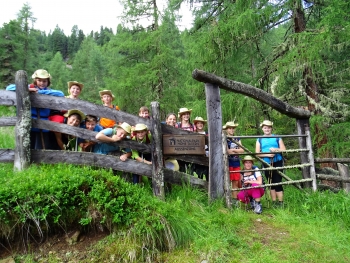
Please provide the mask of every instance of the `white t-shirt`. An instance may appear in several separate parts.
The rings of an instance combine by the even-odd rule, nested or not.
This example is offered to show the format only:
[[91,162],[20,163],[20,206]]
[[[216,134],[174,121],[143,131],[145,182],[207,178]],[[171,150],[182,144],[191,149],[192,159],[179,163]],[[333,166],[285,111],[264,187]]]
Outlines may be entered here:
[[248,181],[257,181],[257,178],[262,176],[261,175],[261,174],[259,170],[258,171],[258,167],[253,167],[255,171],[255,177],[253,172],[251,175],[243,176],[243,182]]

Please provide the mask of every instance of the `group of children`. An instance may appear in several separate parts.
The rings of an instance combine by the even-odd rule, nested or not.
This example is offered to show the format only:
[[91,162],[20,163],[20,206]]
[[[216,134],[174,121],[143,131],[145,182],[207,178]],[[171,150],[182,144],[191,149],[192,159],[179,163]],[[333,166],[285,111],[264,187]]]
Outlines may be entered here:
[[[65,123],[71,126],[84,128],[97,132],[96,137],[98,143],[77,138],[73,136],[58,132],[52,132],[47,130],[32,128],[30,136],[32,149],[73,150],[78,150],[103,154],[110,154],[119,155],[120,160],[124,161],[130,158],[148,164],[152,163],[151,155],[129,149],[122,149],[110,143],[124,140],[127,136],[140,143],[150,143],[152,138],[147,126],[143,124],[137,124],[133,127],[127,123],[118,123],[114,120],[85,114],[79,110],[54,110],[32,107],[31,111],[33,119],[49,120],[54,122]],[[247,156],[242,160],[245,172],[240,173],[240,159],[239,154],[244,153],[240,139],[229,138],[235,135],[235,130],[238,124],[232,121],[226,123],[223,127],[227,135],[227,148],[230,176],[233,189],[248,186],[262,185],[262,177],[257,167],[253,165],[253,157]],[[283,167],[282,155],[278,152],[286,149],[281,138],[273,137],[272,130],[273,122],[266,120],[260,125],[265,137],[259,138],[256,143],[256,153],[265,160],[264,168],[268,164],[274,167]],[[190,117],[192,109],[180,108],[178,113],[169,113],[166,118],[165,123],[176,128],[207,135],[204,126],[208,122],[201,117],[197,117],[191,122]],[[51,75],[45,70],[39,69],[32,75],[33,83],[29,85],[29,91],[53,96],[64,97],[63,92],[49,88],[51,81]],[[240,201],[245,203],[249,202],[256,213],[262,213],[260,199],[264,194],[264,188],[256,188],[232,192],[234,200]],[[165,166],[184,172],[191,173],[195,172],[199,178],[209,180],[209,172],[208,167],[179,160],[169,160]],[[68,98],[78,99],[85,85],[76,81],[68,81]],[[99,92],[103,105],[107,107],[119,110],[118,106],[113,105],[114,96],[110,90],[104,90]],[[283,190],[282,186],[271,187],[270,194],[273,202],[283,207]],[[277,183],[282,181],[280,174],[275,170],[267,173],[268,183]],[[148,108],[144,106],[139,109],[139,117],[150,118]],[[133,174],[133,183],[140,183],[140,175]],[[12,84],[5,89],[14,91],[16,87]],[[209,149],[206,144],[206,154],[208,157]]]

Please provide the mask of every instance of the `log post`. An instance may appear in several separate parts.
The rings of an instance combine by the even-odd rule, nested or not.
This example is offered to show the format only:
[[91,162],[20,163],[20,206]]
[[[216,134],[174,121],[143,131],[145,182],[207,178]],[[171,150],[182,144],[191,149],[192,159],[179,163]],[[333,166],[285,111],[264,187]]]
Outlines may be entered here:
[[[305,135],[305,126],[308,126],[309,128],[309,119],[296,119],[297,131],[298,135]],[[305,164],[308,163],[308,153],[306,152],[300,152],[300,156],[301,164]],[[306,147],[306,138],[304,137],[298,137],[299,147],[301,149],[305,149]],[[307,179],[310,178],[309,170],[308,167],[303,167],[302,169],[301,167],[302,173],[302,175],[303,179]],[[310,182],[305,182],[303,185],[303,186],[308,188],[312,187],[312,183]]]
[[226,203],[226,207],[230,209],[232,208],[232,189],[230,180],[229,167],[228,161],[227,146],[227,142],[226,135],[223,131],[222,134],[222,145],[223,155],[224,175],[224,190]]
[[151,130],[152,136],[152,186],[154,195],[163,200],[165,199],[164,188],[164,167],[162,137],[161,127],[160,112],[160,107],[158,102],[151,102],[152,118],[152,126],[153,126]]
[[306,140],[306,146],[308,150],[308,161],[311,165],[309,166],[310,178],[313,179],[312,183],[312,187],[313,191],[316,191],[317,189],[317,185],[315,168],[314,157],[312,148],[312,144],[310,132],[309,126],[305,125],[305,134],[307,135]]
[[[348,166],[341,163],[337,163],[338,170],[340,174],[341,178],[346,179],[350,179],[349,168]],[[343,190],[347,193],[349,193],[350,191],[350,183],[342,182],[342,184]]]
[[214,85],[206,82],[205,86],[206,102],[206,106],[208,121],[209,147],[209,189],[208,191],[209,199],[212,200],[223,197],[224,195],[224,169],[222,149],[222,115],[220,93],[220,89],[218,85]]
[[16,72],[15,80],[16,88],[17,110],[17,118],[15,130],[16,142],[14,158],[14,171],[20,171],[28,167],[31,159],[30,142],[31,118],[31,103],[29,95],[28,83],[27,78],[27,73],[22,70]]

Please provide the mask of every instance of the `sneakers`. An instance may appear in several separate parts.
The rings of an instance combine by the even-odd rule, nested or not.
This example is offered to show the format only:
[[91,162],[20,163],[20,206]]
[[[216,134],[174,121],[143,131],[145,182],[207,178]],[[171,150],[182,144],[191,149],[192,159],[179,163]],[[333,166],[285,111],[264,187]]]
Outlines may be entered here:
[[262,212],[262,207],[261,203],[256,203],[254,209],[254,213],[259,214],[263,213]]
[[256,202],[255,199],[251,198],[250,199],[250,207],[253,211],[255,207],[256,206]]

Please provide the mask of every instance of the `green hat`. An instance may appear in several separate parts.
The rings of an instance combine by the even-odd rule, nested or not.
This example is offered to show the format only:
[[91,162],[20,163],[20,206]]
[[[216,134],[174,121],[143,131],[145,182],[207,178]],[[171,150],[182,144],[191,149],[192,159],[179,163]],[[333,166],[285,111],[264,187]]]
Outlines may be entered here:
[[73,110],[68,110],[68,112],[64,114],[64,117],[68,117],[72,115],[73,114],[77,114],[81,117],[81,121],[83,121],[85,118],[85,114],[79,110],[75,109],[71,109]]
[[124,122],[120,125],[117,125],[117,127],[122,129],[129,134],[131,133],[131,127],[128,123]]
[[32,76],[32,79],[40,78],[41,79],[50,79],[51,77],[51,76],[46,70],[42,69],[37,69],[39,70],[36,70]]
[[207,123],[207,120],[205,120],[201,117],[199,117],[197,116],[193,121],[194,125],[195,124],[198,122],[203,122],[204,124]]
[[111,96],[112,100],[112,102],[115,98],[115,97],[110,90],[101,90],[103,91],[99,91],[100,96],[102,99],[102,96],[106,94]]

